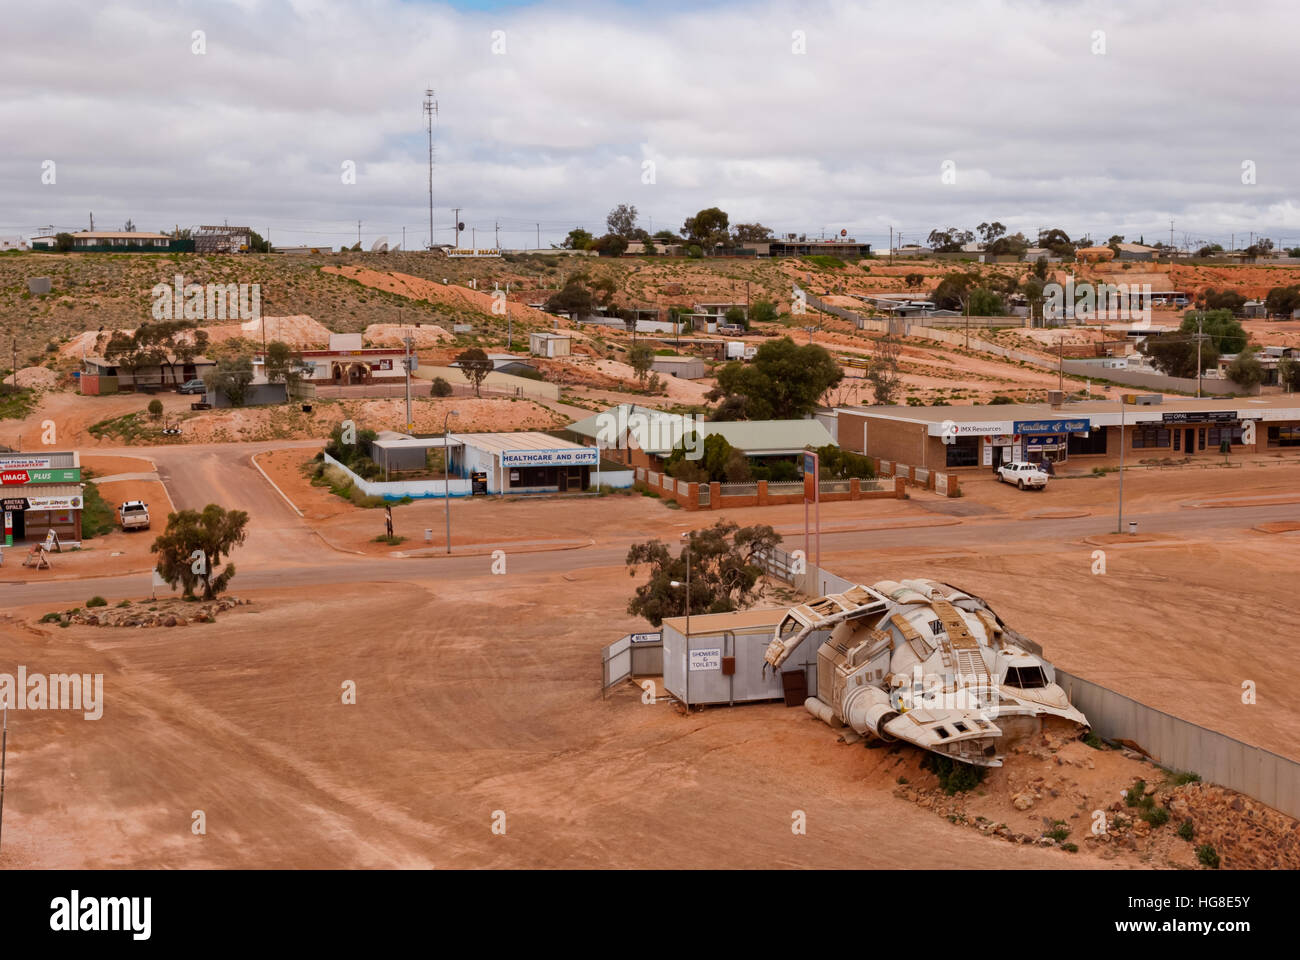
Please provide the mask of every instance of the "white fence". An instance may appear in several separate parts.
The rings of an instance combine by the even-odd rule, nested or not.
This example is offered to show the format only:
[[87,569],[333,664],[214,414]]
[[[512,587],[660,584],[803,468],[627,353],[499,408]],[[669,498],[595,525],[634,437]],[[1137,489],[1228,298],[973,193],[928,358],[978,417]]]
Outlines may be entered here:
[[471,480],[464,478],[457,478],[409,481],[395,481],[385,482],[365,480],[325,452],[323,455],[325,462],[344,472],[364,494],[390,500],[435,498],[471,496]]

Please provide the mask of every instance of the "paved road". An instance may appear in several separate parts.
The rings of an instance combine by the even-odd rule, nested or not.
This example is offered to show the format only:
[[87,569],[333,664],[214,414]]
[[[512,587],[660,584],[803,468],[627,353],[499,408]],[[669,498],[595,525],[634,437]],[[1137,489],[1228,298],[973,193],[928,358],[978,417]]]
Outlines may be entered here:
[[[488,556],[361,558],[326,548],[252,465],[251,458],[256,452],[288,446],[317,447],[317,441],[271,442],[198,445],[95,452],[152,457],[178,509],[201,508],[209,502],[239,505],[255,517],[246,545],[236,552],[240,590],[303,585],[359,582],[372,583],[489,577],[491,560]],[[1019,519],[995,513],[987,518],[966,516],[957,524],[822,533],[821,547],[824,560],[839,551],[906,548],[969,550],[991,555],[1041,549],[1054,541],[1059,549],[1077,549],[1083,537],[1114,532],[1114,518],[1110,514],[1071,518]],[[1126,520],[1137,520],[1141,533],[1237,532],[1259,523],[1296,519],[1295,504],[1263,504],[1199,511],[1175,505],[1156,513],[1126,514]],[[543,573],[622,564],[627,543],[572,550],[510,554],[511,572]],[[0,583],[0,599],[5,605],[83,600],[84,581],[37,581]],[[95,592],[110,599],[138,596],[148,579],[138,575],[94,579]],[[935,513],[961,513],[961,501],[935,501]],[[789,548],[802,547],[802,535],[789,533],[785,541]]]

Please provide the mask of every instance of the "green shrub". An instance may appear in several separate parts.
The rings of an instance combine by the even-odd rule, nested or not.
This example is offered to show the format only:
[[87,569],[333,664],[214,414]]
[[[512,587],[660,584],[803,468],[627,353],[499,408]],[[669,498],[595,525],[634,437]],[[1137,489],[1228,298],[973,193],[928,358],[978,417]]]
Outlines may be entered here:
[[1172,783],[1177,786],[1180,786],[1196,782],[1200,782],[1201,779],[1200,775],[1193,772],[1181,772],[1176,774],[1172,779]]
[[102,607],[107,606],[107,600],[101,596],[96,595],[89,599],[86,605],[88,608],[95,607]]
[[935,773],[939,780],[939,784],[946,794],[950,795],[971,790],[984,780],[986,769],[955,761],[950,757],[928,752],[922,762],[922,768]]
[[61,618],[62,614],[58,612],[49,612],[42,617],[39,622],[43,623],[47,623],[59,621]]
[[1139,779],[1133,785],[1125,794],[1125,802],[1128,807],[1142,807],[1147,805],[1145,794],[1146,785],[1144,780]]
[[1060,844],[1062,850],[1073,853],[1078,852],[1078,845],[1072,842]]
[[440,377],[436,377],[432,380],[431,391],[431,395],[435,397],[447,397],[452,395],[453,389],[449,382],[444,378]]
[[1059,821],[1049,830],[1044,832],[1043,836],[1047,837],[1059,843],[1067,839],[1070,833],[1069,828]]
[[82,538],[86,540],[105,535],[115,528],[115,514],[113,508],[103,499],[94,483],[85,483],[82,492],[83,503],[82,514]]
[[1090,732],[1087,736],[1083,738],[1083,742],[1094,749],[1101,750],[1107,749],[1105,742],[1094,732]]
[[1182,839],[1189,842],[1193,839],[1194,833],[1194,827],[1191,819],[1187,819],[1177,828],[1177,835]]
[[1196,853],[1198,861],[1205,866],[1211,869],[1218,869],[1220,864],[1220,860],[1219,856],[1211,844],[1204,844],[1196,847]]
[[1169,813],[1167,809],[1161,806],[1154,805],[1143,812],[1140,817],[1153,827],[1158,827],[1169,821]]

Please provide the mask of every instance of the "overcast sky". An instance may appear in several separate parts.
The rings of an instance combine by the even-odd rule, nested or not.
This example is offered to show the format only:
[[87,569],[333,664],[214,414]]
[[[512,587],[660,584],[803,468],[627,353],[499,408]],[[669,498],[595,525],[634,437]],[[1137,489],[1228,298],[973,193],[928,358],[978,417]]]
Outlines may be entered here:
[[[701,207],[720,205],[736,223],[759,221],[781,232],[847,233],[884,248],[891,226],[913,242],[939,226],[971,227],[993,218],[1027,234],[1052,225],[1102,241],[1115,232],[1134,240],[1183,240],[1245,244],[1250,231],[1300,246],[1294,53],[1300,9],[1294,2],[1227,3],[1044,2],[1004,0],[761,3],[439,3],[391,0],[21,0],[0,0],[0,234],[32,236],[50,223],[62,229],[118,229],[129,217],[141,231],[211,223],[249,224],[279,244],[332,244],[379,238],[423,247],[428,237],[427,141],[421,103],[426,85],[436,90],[434,217],[437,242],[451,242],[452,206],[488,246],[497,221],[506,247],[555,243],[574,225],[603,233],[605,213],[620,201],[636,205],[646,228],[675,228]],[[356,164],[355,184],[342,182],[347,161]],[[1254,184],[1242,183],[1246,162],[1254,163]],[[55,183],[41,183],[51,160]]]

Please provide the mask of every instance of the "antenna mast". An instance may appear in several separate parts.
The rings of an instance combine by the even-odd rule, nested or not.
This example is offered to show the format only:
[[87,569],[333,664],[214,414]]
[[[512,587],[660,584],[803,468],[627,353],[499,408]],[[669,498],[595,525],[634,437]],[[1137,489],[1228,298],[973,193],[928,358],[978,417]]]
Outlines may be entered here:
[[433,250],[434,244],[433,186],[432,181],[434,154],[432,135],[433,118],[438,115],[438,104],[434,96],[434,89],[426,88],[423,104],[423,111],[426,117],[428,134],[428,152],[429,214],[429,249]]

